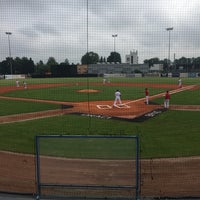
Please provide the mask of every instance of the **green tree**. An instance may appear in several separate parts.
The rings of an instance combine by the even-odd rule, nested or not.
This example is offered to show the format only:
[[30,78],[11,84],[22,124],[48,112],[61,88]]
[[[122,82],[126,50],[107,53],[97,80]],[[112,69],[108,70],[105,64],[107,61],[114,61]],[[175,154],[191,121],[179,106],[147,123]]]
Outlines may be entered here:
[[54,65],[58,65],[58,64],[54,57],[49,57],[49,58],[46,64],[49,68]]
[[163,70],[166,71],[168,70],[168,66],[169,60],[167,59],[163,59],[165,60],[160,60],[160,64],[163,64]]
[[66,65],[69,65],[69,60],[66,58],[64,62]]
[[195,69],[200,69],[200,57],[195,58],[193,60],[193,64]]
[[41,60],[36,64],[35,68],[35,72],[38,73],[39,72],[42,67],[43,69],[44,64],[42,60]]
[[76,76],[77,74],[77,66],[75,65],[68,65],[65,63],[61,63],[58,65],[52,65],[51,68],[51,75],[54,77],[69,77]]
[[195,60],[196,59],[192,58],[181,57],[180,59],[176,59],[174,63],[175,63],[176,67],[179,68],[180,66],[183,67],[183,70],[187,71],[191,71],[194,67],[195,69],[195,63],[194,65],[195,61]]
[[103,63],[103,57],[101,55],[101,58],[99,60],[100,63]]
[[41,60],[36,64],[36,68],[35,72],[38,74],[42,74],[42,75],[50,71],[50,68],[48,66],[44,64],[42,60]]
[[[12,58],[11,62],[12,60],[12,68],[13,74],[26,74],[33,73],[35,69],[35,66],[33,60],[31,58],[29,59],[26,57],[21,58],[17,57],[13,60]],[[3,61],[1,65],[2,65],[2,69],[5,74],[10,73],[11,73],[10,66],[10,62],[9,58],[7,59],[5,60],[7,61]]]
[[23,57],[21,60],[21,64],[20,69],[19,68],[20,73],[24,74],[33,73],[34,71],[34,63],[32,59],[30,58],[29,60],[27,57]]
[[17,57],[14,59],[13,67],[14,71],[13,69],[14,73],[19,74],[20,74],[21,70],[23,66],[22,67],[22,62],[21,58]]
[[9,60],[7,59],[5,60],[3,60],[0,64],[0,74],[10,74],[10,67]]
[[82,64],[96,64],[99,60],[99,55],[98,54],[91,51],[92,52],[87,52],[86,54],[82,56],[81,61]]
[[121,63],[121,55],[117,52],[111,52],[107,59],[107,62],[113,63],[111,62],[117,63]]
[[155,64],[160,64],[160,62],[159,58],[156,57],[154,58],[144,60],[145,65],[146,64],[149,64],[149,67],[153,66]]

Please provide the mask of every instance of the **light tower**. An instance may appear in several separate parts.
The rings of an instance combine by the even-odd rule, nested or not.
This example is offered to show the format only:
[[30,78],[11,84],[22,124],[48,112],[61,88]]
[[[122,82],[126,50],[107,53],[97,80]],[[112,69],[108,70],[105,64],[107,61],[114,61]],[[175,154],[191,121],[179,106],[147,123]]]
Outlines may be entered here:
[[169,42],[168,55],[168,69],[169,67],[171,62],[170,59],[170,48],[171,48],[170,44],[171,40],[170,42],[171,37],[170,39],[170,33],[173,29],[173,27],[169,28],[166,28],[166,29],[169,33]]
[[114,39],[114,53],[116,49],[115,46],[115,42],[117,41],[115,41],[117,36],[119,36],[117,34],[113,34],[112,36]]
[[13,71],[12,68],[11,53],[10,40],[10,35],[13,33],[9,32],[5,32],[5,33],[8,37],[8,41],[9,53],[9,57],[10,67],[11,75],[14,73],[11,71]]

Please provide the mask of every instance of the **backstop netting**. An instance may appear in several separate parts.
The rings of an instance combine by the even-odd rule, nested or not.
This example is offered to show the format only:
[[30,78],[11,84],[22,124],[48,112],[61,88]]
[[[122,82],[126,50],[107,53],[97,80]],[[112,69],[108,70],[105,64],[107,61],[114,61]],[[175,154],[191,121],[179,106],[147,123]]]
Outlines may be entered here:
[[134,136],[121,136],[117,137],[111,136],[56,136],[36,136],[36,163],[37,187],[38,199],[45,196],[57,198],[74,199],[78,198],[97,199],[137,199],[139,187],[139,155],[138,150],[139,146],[138,137]]

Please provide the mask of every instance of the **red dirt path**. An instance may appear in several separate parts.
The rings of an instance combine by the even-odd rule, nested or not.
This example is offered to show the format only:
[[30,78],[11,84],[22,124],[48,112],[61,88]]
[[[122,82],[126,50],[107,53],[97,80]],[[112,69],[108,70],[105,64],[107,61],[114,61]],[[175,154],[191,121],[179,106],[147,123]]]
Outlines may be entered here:
[[[155,196],[159,197],[170,196],[200,196],[200,157],[192,157],[190,158],[158,159],[144,160],[141,161],[141,194],[144,196]],[[20,120],[30,120],[34,118],[39,118],[76,112],[87,113],[93,114],[107,116],[113,116],[121,118],[132,119],[135,117],[162,107],[161,105],[144,105],[144,99],[142,99],[132,102],[132,100],[122,100],[126,107],[112,108],[113,101],[100,101],[76,103],[67,102],[47,101],[31,99],[13,98],[9,98],[0,96],[1,99],[10,99],[22,101],[26,101],[45,102],[66,105],[71,105],[74,107],[72,108],[24,114],[7,116],[0,117],[0,123],[7,123]],[[36,193],[35,178],[35,165],[34,156],[30,155],[9,153],[10,152],[0,152],[0,190],[9,192]],[[52,179],[56,179],[51,172],[56,169],[56,170],[60,171],[59,181],[64,182],[68,179],[69,183],[75,181],[76,184],[82,180],[95,183],[95,175],[99,173],[100,170],[102,170],[101,165],[107,166],[114,165],[126,172],[125,176],[130,178],[131,176],[129,165],[126,162],[125,164],[119,161],[115,161],[115,163],[111,163],[111,161],[94,161],[72,159],[74,160],[61,159],[57,159],[53,161],[46,157],[44,158],[45,172],[46,177]],[[127,86],[135,86],[171,88],[173,90],[177,90],[177,85],[135,84],[123,84]],[[200,110],[200,106],[181,106],[171,105],[171,109],[179,109]],[[28,89],[40,87],[46,88],[60,86],[61,84],[51,85],[53,84],[46,84],[44,85],[28,85]],[[24,88],[8,87],[0,87],[0,94],[10,91]],[[103,176],[104,173],[108,174],[114,171],[109,172],[109,166],[101,175],[102,181],[108,181],[108,177]],[[121,184],[125,177],[120,178],[113,175],[113,178],[109,181],[117,181]],[[76,170],[73,179],[69,175]],[[122,84],[112,84],[108,85],[118,86]],[[62,173],[64,169],[66,173]],[[154,98],[151,96],[150,100]],[[62,84],[67,86],[68,84]]]
[[[187,196],[200,197],[200,192],[199,188],[200,184],[200,157],[191,157],[189,158],[157,159],[145,160],[141,160],[141,195],[144,196],[164,197],[169,196],[174,197]],[[117,161],[95,160],[68,159],[58,158],[56,159],[45,157],[42,160],[43,168],[41,169],[42,179],[50,182],[58,180],[59,183],[72,184],[98,184],[99,182],[113,184],[122,184],[132,183],[133,175],[129,161]],[[35,166],[35,159],[33,155],[20,154],[5,152],[0,152],[0,191],[27,193],[36,193]]]

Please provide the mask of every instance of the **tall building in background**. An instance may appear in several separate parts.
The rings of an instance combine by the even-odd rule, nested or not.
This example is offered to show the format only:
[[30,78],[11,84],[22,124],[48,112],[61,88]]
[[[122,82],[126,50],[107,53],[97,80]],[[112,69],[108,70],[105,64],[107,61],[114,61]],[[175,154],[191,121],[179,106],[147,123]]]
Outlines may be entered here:
[[130,51],[130,54],[125,56],[127,57],[124,59],[126,59],[126,63],[129,64],[138,64],[138,51],[136,50],[132,50],[134,51]]

